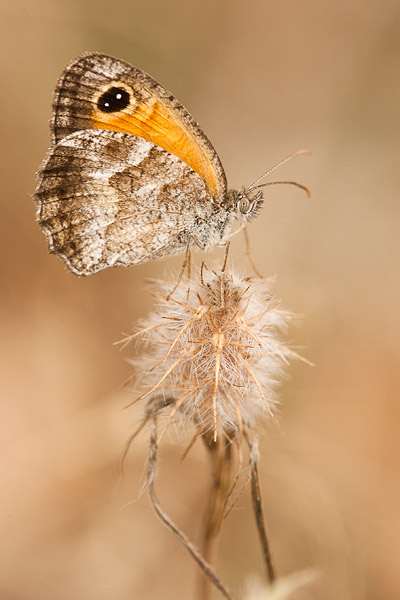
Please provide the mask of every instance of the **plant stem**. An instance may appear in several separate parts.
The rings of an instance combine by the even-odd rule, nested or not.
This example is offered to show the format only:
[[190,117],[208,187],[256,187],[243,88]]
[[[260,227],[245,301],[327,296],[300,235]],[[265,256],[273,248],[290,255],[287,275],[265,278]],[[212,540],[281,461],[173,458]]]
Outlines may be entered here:
[[153,427],[151,435],[148,462],[147,484],[148,484],[150,498],[153,506],[157,514],[161,520],[170,530],[184,545],[200,567],[203,573],[208,579],[220,592],[227,600],[235,600],[230,592],[219,579],[211,565],[205,559],[189,539],[173,522],[161,508],[155,490],[155,480],[157,467],[158,449],[157,436],[158,438],[157,422],[157,418],[155,414],[153,417]]
[[[232,451],[232,444],[230,443],[224,446],[221,440],[214,441],[213,436],[205,434],[202,437],[208,452],[210,458],[212,471],[212,482],[206,511],[204,517],[203,537],[202,542],[202,553],[205,559],[211,564],[215,562],[216,544],[223,517],[226,497],[230,487],[231,479]],[[202,575],[199,584],[199,600],[210,600],[211,596],[211,591],[210,580]]]
[[276,575],[267,534],[263,509],[261,491],[258,472],[258,461],[256,460],[251,468],[251,487],[254,513],[263,553],[267,575],[269,582],[272,583],[276,580]]

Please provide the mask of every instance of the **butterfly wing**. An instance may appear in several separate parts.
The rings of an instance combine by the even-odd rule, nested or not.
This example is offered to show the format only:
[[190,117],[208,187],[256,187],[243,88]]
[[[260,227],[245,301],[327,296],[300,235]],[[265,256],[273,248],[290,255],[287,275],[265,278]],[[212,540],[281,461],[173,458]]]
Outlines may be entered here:
[[122,132],[141,137],[166,150],[179,158],[192,168],[204,181],[209,193],[217,204],[223,204],[226,199],[227,184],[225,174],[218,156],[208,139],[186,109],[170,93],[147,74],[123,61],[103,54],[91,53],[79,57],[67,66],[57,85],[54,103],[54,114],[52,122],[53,140],[55,144],[75,131],[90,129],[102,129]]
[[[49,240],[50,251],[61,256],[73,272],[79,275],[89,275],[111,266],[128,266],[184,250],[191,232],[196,232],[200,241],[206,245],[211,223],[216,214],[212,198],[202,178],[182,160],[145,139],[120,132],[88,129],[65,136],[52,148],[39,173],[39,182],[35,195],[38,207],[38,219]],[[207,235],[201,240],[203,230]]]

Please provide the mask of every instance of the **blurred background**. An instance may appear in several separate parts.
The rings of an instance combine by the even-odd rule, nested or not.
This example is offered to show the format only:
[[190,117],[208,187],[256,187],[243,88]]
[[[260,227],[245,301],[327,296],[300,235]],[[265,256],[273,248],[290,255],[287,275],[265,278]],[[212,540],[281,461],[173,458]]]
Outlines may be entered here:
[[[126,361],[133,348],[122,351],[113,345],[152,305],[144,278],[172,275],[181,263],[181,258],[124,269],[110,269],[89,278],[76,278],[59,259],[48,254],[46,240],[35,221],[35,174],[49,146],[49,121],[54,86],[66,63],[85,51],[94,50],[120,57],[148,72],[175,94],[201,125],[219,153],[232,188],[248,184],[289,153],[308,146],[313,157],[301,157],[281,168],[271,179],[294,179],[311,187],[312,198],[289,186],[268,187],[263,212],[250,228],[253,253],[260,270],[277,278],[275,289],[284,306],[305,316],[290,338],[315,365],[293,364],[281,391],[281,426],[267,425],[262,435],[261,472],[266,514],[278,573],[283,576],[308,567],[319,567],[321,576],[300,597],[315,600],[394,600],[400,596],[400,553],[399,259],[400,11],[398,0],[270,2],[229,0],[171,0],[167,2],[51,0],[1,2],[0,51],[3,108],[1,156],[2,176],[1,261],[1,357],[2,375],[0,549],[0,596],[2,600],[194,598],[196,567],[187,553],[156,518],[146,493],[140,496],[147,449],[147,433],[134,442],[123,479],[118,478],[119,458],[140,416],[140,408],[122,409],[131,397],[119,387],[131,371]],[[198,539],[209,476],[206,457],[200,443],[180,466],[181,446],[164,441],[159,488],[160,501],[191,538]],[[249,576],[263,578],[263,567],[247,489],[223,526],[218,571],[237,597],[242,597]],[[248,271],[241,234],[232,242],[233,263]]]

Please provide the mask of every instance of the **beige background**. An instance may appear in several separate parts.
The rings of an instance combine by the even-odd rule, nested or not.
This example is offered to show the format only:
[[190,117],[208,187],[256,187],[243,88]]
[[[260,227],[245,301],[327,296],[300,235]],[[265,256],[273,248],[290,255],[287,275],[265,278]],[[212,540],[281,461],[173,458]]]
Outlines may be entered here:
[[[147,440],[145,434],[134,445],[124,480],[118,484],[118,459],[139,414],[137,410],[125,411],[119,384],[129,374],[128,351],[121,352],[112,345],[150,306],[143,278],[171,273],[181,259],[104,272],[83,280],[69,273],[62,262],[48,254],[45,239],[36,223],[32,199],[37,169],[49,145],[48,121],[54,85],[65,64],[83,51],[96,50],[118,56],[151,73],[183,102],[203,127],[219,152],[231,186],[248,184],[287,153],[309,146],[314,155],[297,159],[279,170],[276,178],[294,178],[312,188],[312,200],[292,187],[268,187],[263,213],[251,227],[253,251],[260,269],[277,277],[276,292],[285,306],[306,316],[291,338],[317,366],[293,365],[282,391],[281,428],[267,427],[263,435],[261,467],[266,510],[278,571],[283,575],[312,565],[321,568],[321,577],[301,597],[327,600],[398,599],[400,586],[399,373],[399,264],[400,8],[397,0],[353,2],[305,1],[172,0],[166,2],[51,0],[1,2],[0,41],[2,118],[1,123],[2,208],[1,213],[1,413],[0,596],[3,600],[192,598],[196,569],[186,552],[159,523],[145,495],[133,502],[140,490]],[[159,490],[163,504],[195,540],[207,488],[207,462],[200,446],[179,466],[181,447],[165,444]],[[249,575],[263,576],[260,552],[246,492],[224,526],[218,571],[240,598]],[[233,244],[234,263],[247,268],[240,235]]]

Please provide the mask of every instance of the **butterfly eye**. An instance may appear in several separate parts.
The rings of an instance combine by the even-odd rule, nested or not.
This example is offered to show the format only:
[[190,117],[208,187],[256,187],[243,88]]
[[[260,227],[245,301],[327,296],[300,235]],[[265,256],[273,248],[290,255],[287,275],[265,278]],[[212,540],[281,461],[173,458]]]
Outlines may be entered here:
[[249,210],[250,204],[250,203],[247,197],[240,195],[237,204],[237,208],[239,212],[243,214],[247,214]]
[[98,100],[97,105],[99,109],[103,112],[108,113],[117,112],[122,110],[128,106],[130,102],[130,96],[128,92],[124,89],[116,87],[112,87],[102,94]]

